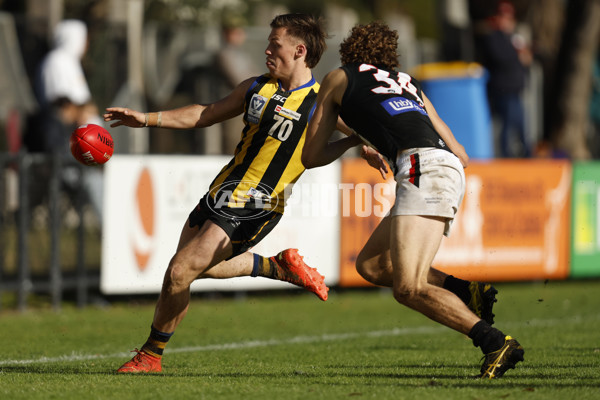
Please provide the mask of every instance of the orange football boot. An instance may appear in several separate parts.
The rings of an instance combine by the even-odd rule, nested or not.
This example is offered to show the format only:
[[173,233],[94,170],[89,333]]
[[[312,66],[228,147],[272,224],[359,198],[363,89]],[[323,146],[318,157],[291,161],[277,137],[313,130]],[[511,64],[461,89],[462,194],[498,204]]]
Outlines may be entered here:
[[136,349],[132,351],[137,353],[132,359],[121,366],[117,371],[117,373],[137,373],[162,372],[161,359],[150,355],[140,350]]
[[303,262],[303,257],[299,255],[297,249],[286,249],[270,259],[280,266],[284,273],[282,280],[292,283],[298,286],[303,287],[317,295],[322,301],[327,301],[329,288],[325,285],[323,276],[314,268],[310,267]]

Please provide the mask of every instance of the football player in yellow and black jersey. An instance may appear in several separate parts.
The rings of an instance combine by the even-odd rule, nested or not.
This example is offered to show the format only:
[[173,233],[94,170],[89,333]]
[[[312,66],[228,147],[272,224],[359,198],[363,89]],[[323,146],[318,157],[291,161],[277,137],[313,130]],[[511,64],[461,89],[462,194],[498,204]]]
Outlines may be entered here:
[[[393,170],[396,183],[396,197],[394,206],[372,234],[357,258],[357,270],[367,280],[378,285],[392,287],[395,300],[450,328],[469,336],[485,355],[480,372],[482,378],[497,378],[523,360],[524,350],[516,340],[493,327],[492,307],[496,290],[489,284],[464,281],[430,267],[444,235],[448,236],[451,223],[461,203],[465,190],[464,170],[469,159],[463,147],[440,117],[423,91],[419,82],[409,75],[398,70],[397,33],[379,21],[366,25],[356,25],[340,46],[341,67],[328,73],[318,94],[316,112],[309,124],[302,159],[307,168],[317,167],[331,162],[342,154],[339,148],[328,142],[340,116],[365,142],[371,144],[374,149],[364,149],[367,161],[375,150],[386,158]],[[369,163],[378,165],[376,158]]]
[[[295,249],[288,249],[269,259],[247,251],[270,232],[281,218],[285,204],[286,187],[296,182],[305,169],[300,160],[305,139],[305,130],[314,110],[319,85],[314,79],[311,69],[315,67],[324,51],[326,34],[319,19],[305,14],[288,14],[275,17],[272,22],[266,50],[266,66],[269,72],[261,76],[250,78],[240,84],[225,98],[209,105],[195,104],[172,110],[153,113],[144,113],[121,107],[106,108],[105,121],[116,121],[111,126],[125,125],[130,127],[157,126],[166,128],[185,129],[210,126],[243,113],[244,125],[241,140],[236,148],[233,159],[220,172],[212,183],[209,190],[191,213],[183,228],[177,250],[167,269],[148,340],[131,360],[118,369],[118,373],[161,372],[161,359],[165,345],[185,315],[189,305],[189,287],[194,280],[204,278],[222,279],[243,276],[261,276],[290,282],[313,292],[322,300],[326,300],[328,290],[321,275],[314,269],[307,266]],[[355,138],[348,137],[339,141],[339,145],[348,148],[358,143]],[[348,130],[340,121],[340,130]]]

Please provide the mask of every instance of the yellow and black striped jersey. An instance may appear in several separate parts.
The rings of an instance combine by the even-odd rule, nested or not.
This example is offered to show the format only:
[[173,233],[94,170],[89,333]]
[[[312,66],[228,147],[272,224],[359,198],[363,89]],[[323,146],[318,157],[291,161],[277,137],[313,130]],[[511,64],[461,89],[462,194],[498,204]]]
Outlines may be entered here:
[[301,154],[305,139],[305,133],[309,120],[315,109],[317,93],[320,86],[313,77],[308,83],[291,91],[284,91],[277,80],[266,74],[257,78],[247,92],[245,102],[244,125],[241,140],[235,150],[234,157],[220,172],[210,186],[210,194],[217,205],[244,208],[258,208],[283,213],[285,202],[291,193],[291,185],[297,181],[305,169],[301,162]]

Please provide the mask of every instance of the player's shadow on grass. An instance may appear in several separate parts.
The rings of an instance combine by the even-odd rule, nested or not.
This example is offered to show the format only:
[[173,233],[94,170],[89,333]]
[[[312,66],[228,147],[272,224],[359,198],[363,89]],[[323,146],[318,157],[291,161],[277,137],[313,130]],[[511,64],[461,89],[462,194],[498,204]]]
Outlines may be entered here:
[[[414,387],[437,386],[446,386],[471,388],[489,384],[495,387],[520,388],[524,390],[533,390],[550,386],[558,388],[579,388],[583,387],[598,388],[598,380],[596,375],[582,376],[581,372],[568,374],[564,372],[577,367],[593,370],[598,366],[594,364],[554,366],[555,373],[541,373],[537,368],[529,366],[525,368],[508,371],[504,377],[492,381],[477,379],[475,375],[479,367],[471,365],[458,365],[444,366],[439,364],[431,365],[402,365],[327,365],[320,367],[326,371],[319,370],[308,372],[300,370],[288,370],[274,373],[270,372],[247,372],[239,371],[230,373],[206,371],[200,372],[180,371],[176,368],[161,373],[141,374],[118,374],[112,369],[107,369],[103,366],[91,367],[55,365],[34,366],[30,365],[4,366],[0,367],[0,374],[59,374],[111,376],[127,379],[163,379],[196,378],[255,381],[257,379],[265,379],[271,381],[279,379],[288,383],[297,379],[305,383],[339,386],[347,386],[349,377],[352,383],[368,386]],[[453,369],[472,370],[473,374],[452,373],[444,372],[444,368]],[[388,372],[394,368],[399,372]],[[431,370],[423,373],[424,368]]]
[[[396,380],[390,385],[409,386],[423,386],[423,383],[414,383],[414,379],[429,380],[431,386],[443,386],[446,381],[454,387],[476,387],[490,380],[478,378],[480,366],[469,364],[457,365],[437,364],[426,365],[419,364],[375,365],[327,365],[322,367],[332,371],[324,375],[331,377],[337,377],[352,378],[352,382],[357,382],[361,379],[366,379],[360,384],[367,385],[371,384],[378,386],[386,385],[385,380],[389,379]],[[580,364],[576,366],[570,365],[554,365],[552,373],[538,371],[540,366],[518,365],[516,369],[509,370],[502,378],[492,380],[495,387],[506,381],[506,387],[545,388],[549,386],[560,388],[581,387],[598,387],[598,376],[591,372],[587,375],[581,374],[581,368],[593,371],[597,368],[597,364]],[[452,369],[459,369],[463,371],[469,371],[465,374],[443,372]],[[390,368],[399,371],[391,373]],[[422,370],[431,370],[426,372]],[[335,385],[336,383],[328,382]]]

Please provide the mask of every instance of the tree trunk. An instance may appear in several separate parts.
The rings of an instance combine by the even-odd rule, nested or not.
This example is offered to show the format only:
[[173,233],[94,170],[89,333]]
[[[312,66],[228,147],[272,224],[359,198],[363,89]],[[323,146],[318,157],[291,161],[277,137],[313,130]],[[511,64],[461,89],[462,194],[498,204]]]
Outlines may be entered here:
[[532,0],[526,12],[526,21],[531,26],[532,36],[532,48],[535,58],[542,68],[543,74],[543,103],[542,108],[543,142],[550,143],[550,128],[552,121],[553,109],[556,102],[554,100],[556,91],[555,86],[556,67],[561,40],[561,35],[565,21],[565,6],[563,0]]
[[550,99],[554,104],[550,111],[554,117],[550,129],[552,142],[555,148],[566,151],[573,160],[590,159],[590,154],[586,141],[586,133],[589,121],[589,106],[593,63],[600,33],[600,0],[570,0],[567,5],[567,20],[559,53],[554,81],[555,93],[550,95]]

